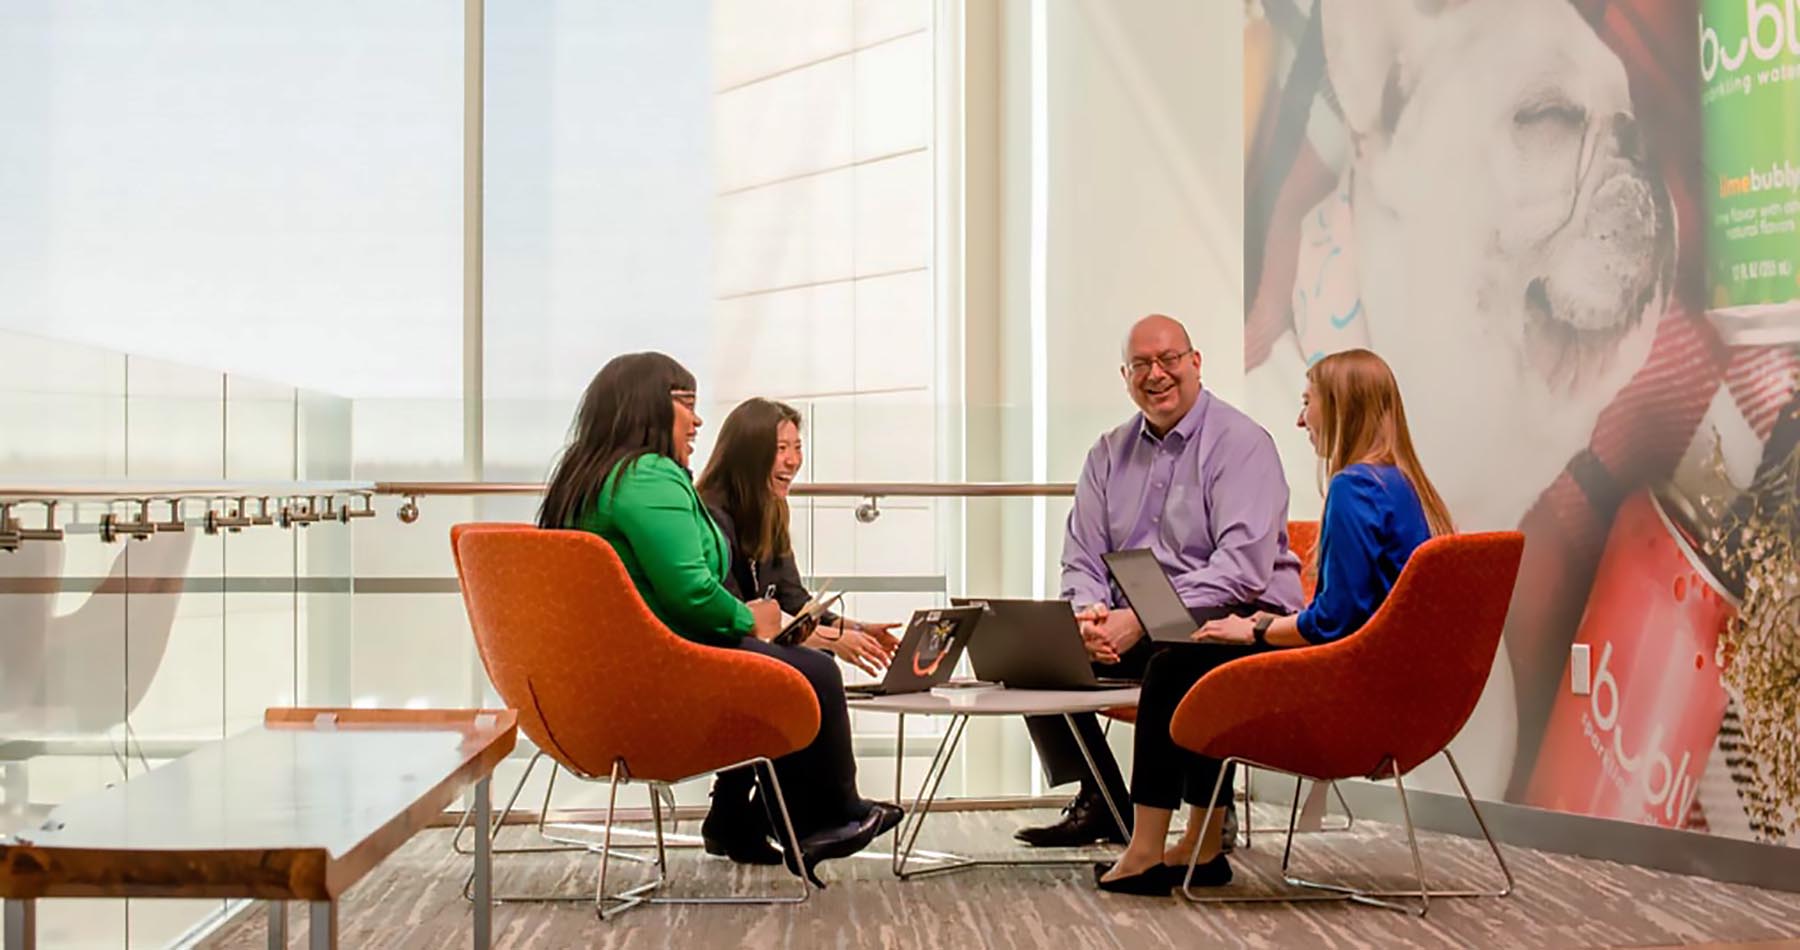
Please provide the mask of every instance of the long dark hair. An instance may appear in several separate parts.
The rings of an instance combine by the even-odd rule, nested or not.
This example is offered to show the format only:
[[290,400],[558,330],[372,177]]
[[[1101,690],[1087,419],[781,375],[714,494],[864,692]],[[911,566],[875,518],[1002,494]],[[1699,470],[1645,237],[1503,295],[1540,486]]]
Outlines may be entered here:
[[656,454],[674,459],[674,410],[671,392],[695,390],[695,376],[674,359],[656,351],[615,356],[595,376],[584,393],[571,430],[570,441],[555,466],[537,520],[539,527],[557,529],[574,527],[592,505],[606,479],[617,468],[634,464],[645,455]]
[[714,449],[698,482],[698,490],[707,501],[724,509],[733,522],[738,548],[754,563],[787,553],[791,549],[786,502],[771,488],[770,479],[776,456],[779,425],[787,421],[799,428],[802,421],[800,413],[785,403],[756,397],[739,404],[724,420]]

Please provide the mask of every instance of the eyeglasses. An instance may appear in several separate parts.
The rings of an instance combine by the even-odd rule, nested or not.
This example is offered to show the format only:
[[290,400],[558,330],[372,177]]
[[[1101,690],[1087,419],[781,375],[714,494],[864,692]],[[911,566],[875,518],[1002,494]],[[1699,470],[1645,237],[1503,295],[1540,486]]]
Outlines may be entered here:
[[697,405],[697,393],[692,390],[671,390],[671,396],[674,401],[682,405],[689,410],[695,409]]
[[1189,348],[1178,352],[1160,354],[1153,358],[1138,358],[1130,360],[1124,367],[1133,379],[1140,379],[1149,375],[1152,365],[1160,366],[1164,372],[1173,375],[1182,365],[1186,357],[1194,353],[1193,349]]

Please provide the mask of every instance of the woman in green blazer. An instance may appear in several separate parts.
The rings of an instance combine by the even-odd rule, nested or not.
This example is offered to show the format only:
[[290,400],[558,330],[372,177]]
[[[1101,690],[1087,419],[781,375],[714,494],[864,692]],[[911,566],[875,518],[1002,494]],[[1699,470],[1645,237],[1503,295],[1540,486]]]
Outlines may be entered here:
[[[611,544],[649,608],[676,634],[711,647],[751,650],[787,663],[806,676],[819,700],[822,727],[811,746],[774,761],[801,844],[800,866],[810,878],[817,862],[856,853],[901,820],[898,806],[863,799],[857,792],[848,714],[841,676],[830,657],[813,649],[769,643],[779,630],[780,608],[771,600],[741,601],[724,586],[730,546],[696,494],[688,468],[698,427],[695,378],[674,359],[659,353],[639,353],[613,358],[596,376],[583,395],[570,442],[555,467],[537,520],[541,527],[586,529]],[[764,806],[748,806],[708,817],[707,850],[750,863],[780,863],[784,857],[767,843],[774,827]]]

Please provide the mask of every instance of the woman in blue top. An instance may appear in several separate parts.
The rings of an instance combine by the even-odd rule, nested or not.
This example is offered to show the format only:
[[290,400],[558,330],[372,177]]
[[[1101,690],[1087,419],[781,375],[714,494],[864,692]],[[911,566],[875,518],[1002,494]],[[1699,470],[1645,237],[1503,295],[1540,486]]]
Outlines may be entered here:
[[[1299,426],[1305,428],[1319,458],[1327,489],[1315,568],[1318,582],[1313,602],[1297,614],[1229,617],[1206,624],[1193,635],[1204,647],[1168,647],[1148,661],[1141,689],[1131,790],[1135,813],[1134,834],[1117,863],[1096,865],[1096,880],[1104,891],[1165,896],[1180,882],[1202,824],[1208,826],[1193,884],[1218,886],[1229,883],[1233,874],[1218,840],[1227,802],[1209,802],[1221,762],[1180,749],[1170,738],[1168,726],[1177,705],[1200,677],[1225,662],[1258,652],[1328,643],[1356,633],[1382,604],[1413,550],[1430,537],[1455,531],[1443,501],[1422,471],[1411,440],[1397,383],[1388,365],[1371,351],[1358,349],[1327,356],[1309,369]],[[1166,846],[1173,810],[1183,798],[1193,807],[1186,834],[1176,846]],[[1204,820],[1203,806],[1216,810],[1210,822]]]

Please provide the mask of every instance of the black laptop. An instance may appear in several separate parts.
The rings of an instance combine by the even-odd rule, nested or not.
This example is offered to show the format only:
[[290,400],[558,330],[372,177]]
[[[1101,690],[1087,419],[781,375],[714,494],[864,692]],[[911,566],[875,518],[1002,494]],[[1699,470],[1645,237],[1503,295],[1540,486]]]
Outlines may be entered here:
[[977,607],[955,607],[921,610],[914,613],[883,679],[878,683],[846,686],[846,693],[853,698],[922,692],[949,680],[982,617],[982,610]]
[[1127,688],[1139,685],[1133,680],[1097,677],[1081,637],[1072,607],[1068,602],[988,598],[952,598],[958,606],[984,607],[988,612],[982,622],[982,637],[970,644],[969,650],[975,674],[981,680],[996,682],[1013,689],[1086,690]]
[[1189,643],[1198,625],[1151,550],[1141,548],[1107,553],[1102,556],[1110,575],[1117,584],[1147,635],[1154,641]]

